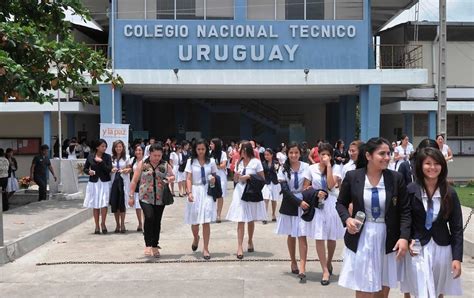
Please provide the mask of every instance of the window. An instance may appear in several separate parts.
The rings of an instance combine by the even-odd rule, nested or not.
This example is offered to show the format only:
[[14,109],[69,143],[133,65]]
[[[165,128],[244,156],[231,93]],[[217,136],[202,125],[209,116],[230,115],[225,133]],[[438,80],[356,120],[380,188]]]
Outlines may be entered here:
[[234,0],[157,0],[157,19],[195,19],[230,20],[234,19]]
[[343,19],[360,20],[363,16],[363,0],[247,0],[248,5],[247,10],[247,17],[251,20],[326,20]]

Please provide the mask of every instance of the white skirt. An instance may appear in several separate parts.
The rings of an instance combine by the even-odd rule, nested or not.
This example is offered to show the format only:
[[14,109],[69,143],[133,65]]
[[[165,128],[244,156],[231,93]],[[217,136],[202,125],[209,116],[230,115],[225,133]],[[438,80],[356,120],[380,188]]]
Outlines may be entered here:
[[192,190],[194,202],[189,202],[186,198],[185,217],[185,223],[193,225],[215,222],[217,217],[217,206],[212,197],[212,196],[207,195],[208,184],[204,185],[193,185]]
[[225,198],[227,193],[227,177],[226,172],[222,170],[218,170],[217,173],[217,174],[220,178],[220,180],[222,191],[222,197]]
[[306,231],[308,232],[307,236],[312,239],[319,240],[338,240],[344,238],[345,230],[339,215],[336,209],[336,197],[331,194],[326,200],[323,209],[316,208],[314,218],[311,227]]
[[279,183],[277,184],[269,183],[271,184],[267,184],[263,187],[262,192],[263,198],[266,200],[276,201],[280,201],[282,200],[282,196],[280,193],[281,189],[281,185]]
[[307,222],[301,219],[301,216],[303,212],[302,208],[298,207],[298,216],[293,216],[282,214],[280,214],[277,220],[277,224],[276,226],[275,233],[279,235],[287,235],[293,237],[300,237],[307,236],[307,231],[311,225],[311,222]]
[[134,194],[134,208],[137,209],[142,209],[140,203],[139,198],[139,194],[140,193],[136,192]]
[[343,265],[339,279],[339,285],[356,291],[369,292],[377,292],[382,290],[382,286],[393,288],[397,288],[399,272],[401,268],[401,263],[396,261],[396,252],[385,254],[386,232],[386,225],[382,223],[365,222],[358,244],[357,254],[345,247]]
[[179,172],[179,170],[176,178],[178,183],[181,182],[186,181],[186,172],[182,171],[184,172]]
[[6,192],[15,192],[19,190],[19,186],[18,181],[15,177],[9,177],[8,180],[6,190]]
[[179,173],[178,169],[179,167],[178,165],[174,165],[172,170],[173,174],[177,180],[178,171]]
[[97,209],[104,208],[108,207],[110,197],[111,181],[103,182],[99,179],[99,182],[88,182],[86,189],[86,193],[84,201],[83,207]]
[[439,246],[432,239],[421,250],[420,255],[413,257],[407,253],[405,258],[403,276],[400,284],[400,288],[403,293],[408,293],[420,297],[438,297],[439,295],[458,296],[462,296],[461,278],[453,279],[451,272],[452,258],[451,246]]
[[245,188],[245,184],[237,183],[234,190],[233,194],[233,198],[227,214],[226,219],[235,222],[245,222],[260,221],[267,220],[265,204],[263,200],[260,202],[248,202],[241,200],[243,192]]

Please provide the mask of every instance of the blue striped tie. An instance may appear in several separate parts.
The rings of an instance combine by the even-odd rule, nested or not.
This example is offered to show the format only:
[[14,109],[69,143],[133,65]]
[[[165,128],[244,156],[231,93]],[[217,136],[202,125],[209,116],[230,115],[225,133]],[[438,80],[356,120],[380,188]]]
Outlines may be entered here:
[[202,165],[201,168],[201,176],[202,184],[204,185],[206,184],[205,169]]
[[294,175],[294,188],[296,191],[299,187],[299,185],[298,172],[295,172]]
[[429,198],[428,197],[427,206],[427,213],[425,223],[425,228],[428,230],[430,230],[432,226],[433,218],[434,214],[433,209],[433,199]]
[[372,189],[371,208],[372,217],[375,219],[377,219],[380,215],[381,214],[380,207],[379,196],[377,187],[373,187]]
[[325,175],[322,175],[321,178],[321,187],[323,190],[327,190],[327,180]]

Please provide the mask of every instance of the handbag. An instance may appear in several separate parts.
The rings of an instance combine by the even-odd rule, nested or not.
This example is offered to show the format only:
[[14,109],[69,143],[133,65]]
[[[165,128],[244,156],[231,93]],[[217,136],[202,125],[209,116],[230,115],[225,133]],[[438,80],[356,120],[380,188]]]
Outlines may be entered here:
[[[174,203],[174,197],[169,187],[169,183],[165,183],[163,191],[162,201],[164,205],[170,205]],[[168,171],[168,166],[167,162],[165,166],[166,168],[166,174]]]

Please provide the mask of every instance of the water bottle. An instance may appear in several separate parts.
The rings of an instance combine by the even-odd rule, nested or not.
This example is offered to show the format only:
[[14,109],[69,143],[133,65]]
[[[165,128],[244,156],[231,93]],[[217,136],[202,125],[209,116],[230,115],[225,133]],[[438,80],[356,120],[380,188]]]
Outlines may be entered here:
[[421,252],[422,247],[421,243],[419,239],[415,239],[414,242],[413,246],[412,251],[414,255],[419,255]]
[[209,183],[210,188],[214,188],[215,187],[215,183],[211,183],[210,180],[211,182],[211,178],[213,178],[213,175],[209,175],[208,177]]
[[359,232],[365,220],[366,216],[364,212],[360,211],[359,210],[356,214],[355,219],[357,220],[356,225]]

